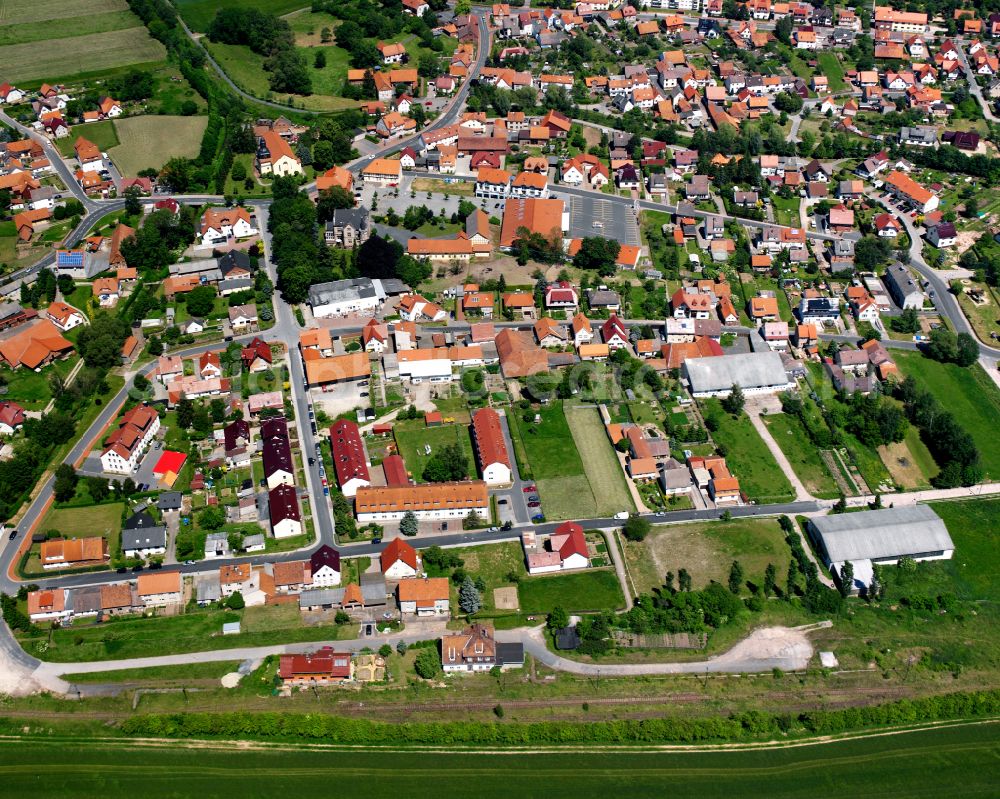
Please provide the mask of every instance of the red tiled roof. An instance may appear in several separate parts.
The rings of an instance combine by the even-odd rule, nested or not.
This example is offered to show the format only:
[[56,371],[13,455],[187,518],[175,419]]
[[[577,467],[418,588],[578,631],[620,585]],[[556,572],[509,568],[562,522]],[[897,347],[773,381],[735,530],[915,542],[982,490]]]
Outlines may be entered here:
[[370,483],[370,478],[363,444],[357,424],[351,420],[341,419],[331,426],[329,431],[333,458],[339,486],[341,486],[353,479],[360,479]]

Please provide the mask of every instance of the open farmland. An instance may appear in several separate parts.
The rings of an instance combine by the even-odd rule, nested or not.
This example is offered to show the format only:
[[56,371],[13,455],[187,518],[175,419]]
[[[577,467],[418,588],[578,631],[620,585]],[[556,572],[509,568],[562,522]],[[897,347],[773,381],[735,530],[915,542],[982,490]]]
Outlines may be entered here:
[[175,4],[182,18],[192,30],[205,32],[219,10],[235,7],[253,9],[281,16],[306,6],[301,0],[177,0]]
[[41,41],[57,38],[66,38],[131,28],[135,27],[137,22],[124,0],[72,0],[66,3],[54,3],[44,0],[40,3],[15,2],[8,0],[0,5],[0,45],[7,45]]
[[165,48],[150,36],[146,28],[138,26],[130,28],[78,36],[47,39],[43,41],[9,45],[0,47],[0,72],[8,81],[26,83],[69,79],[75,76],[101,72],[124,66],[160,62],[165,56]]
[[202,137],[208,121],[204,116],[157,116],[134,117],[115,121],[114,126],[120,144],[110,149],[109,154],[123,175],[133,176],[145,168],[160,168],[170,159],[176,157],[194,158],[198,154]]
[[139,789],[145,799],[197,795],[206,799],[238,795],[252,799],[280,792],[299,794],[321,793],[334,783],[344,793],[361,792],[370,797],[427,796],[439,792],[440,780],[460,774],[475,775],[477,796],[488,797],[542,795],[555,799],[600,794],[618,789],[627,773],[629,794],[638,797],[661,795],[666,784],[672,798],[727,799],[736,796],[764,796],[786,799],[871,792],[872,782],[891,787],[893,796],[925,796],[934,785],[951,797],[993,795],[1000,752],[1000,724],[980,723],[824,742],[809,746],[719,751],[680,748],[670,752],[619,751],[530,754],[492,749],[491,754],[451,752],[377,751],[307,751],[291,745],[272,750],[265,747],[136,741],[107,739],[104,734],[74,740],[12,739],[2,744],[6,788],[10,796],[79,797],[101,795],[104,799],[133,798]]

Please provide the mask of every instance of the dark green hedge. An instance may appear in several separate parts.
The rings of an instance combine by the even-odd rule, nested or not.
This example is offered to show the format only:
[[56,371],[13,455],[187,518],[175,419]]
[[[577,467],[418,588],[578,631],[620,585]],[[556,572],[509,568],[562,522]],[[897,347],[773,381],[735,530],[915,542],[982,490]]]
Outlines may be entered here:
[[489,744],[520,745],[587,743],[650,743],[760,740],[784,734],[830,734],[873,727],[992,716],[1000,712],[1000,691],[988,691],[904,700],[876,706],[806,712],[796,715],[751,711],[722,718],[689,719],[668,717],[653,719],[579,723],[572,722],[508,723],[458,722],[389,724],[322,714],[240,713],[139,715],[128,719],[120,726],[125,735],[185,738],[308,739],[348,745],[409,745],[432,744],[477,745]]

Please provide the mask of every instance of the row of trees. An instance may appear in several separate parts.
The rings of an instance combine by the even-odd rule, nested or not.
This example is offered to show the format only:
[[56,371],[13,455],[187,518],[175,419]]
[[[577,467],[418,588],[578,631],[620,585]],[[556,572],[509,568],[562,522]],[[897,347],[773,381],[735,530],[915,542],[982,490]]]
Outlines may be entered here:
[[903,401],[904,410],[909,420],[921,430],[922,437],[942,471],[931,481],[938,487],[943,488],[974,485],[982,480],[983,472],[978,449],[971,435],[960,425],[951,412],[944,408],[935,397],[910,376],[898,386],[896,396]]

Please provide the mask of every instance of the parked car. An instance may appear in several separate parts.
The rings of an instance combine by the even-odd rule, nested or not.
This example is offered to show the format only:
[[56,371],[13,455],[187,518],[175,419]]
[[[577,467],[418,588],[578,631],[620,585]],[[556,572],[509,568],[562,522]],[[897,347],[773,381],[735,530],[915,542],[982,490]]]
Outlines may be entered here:
[[533,493],[537,491],[537,486],[532,484],[533,485],[526,486],[522,489],[524,493]]
[[541,503],[538,501],[530,501],[532,502],[528,502],[528,507],[531,508],[536,508],[540,507]]
[[537,495],[530,495],[528,498],[529,501],[535,502],[540,501],[540,497]]
[[9,533],[8,540],[12,541],[16,538],[18,534],[18,530],[14,529]]

